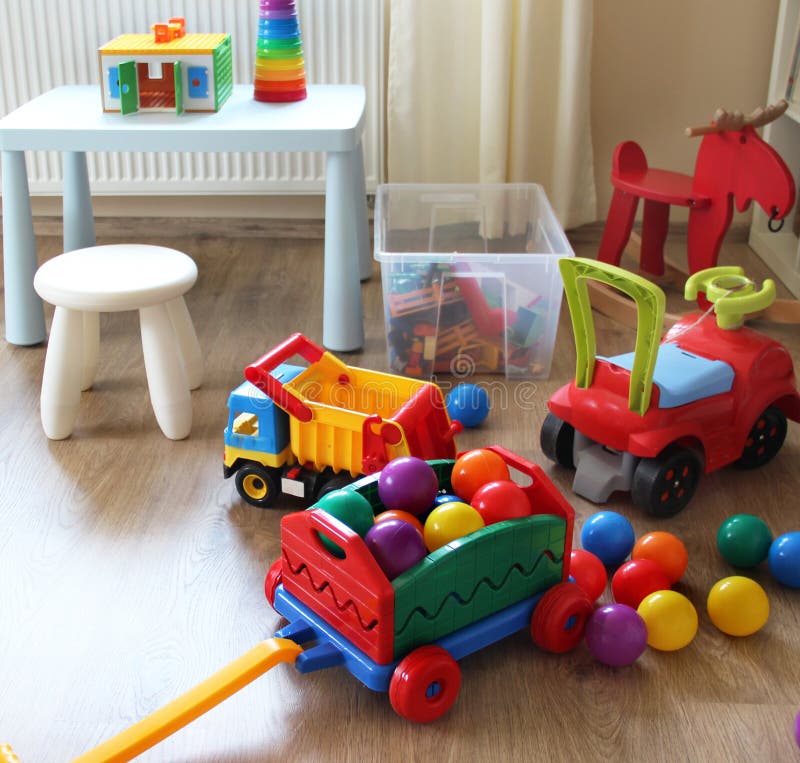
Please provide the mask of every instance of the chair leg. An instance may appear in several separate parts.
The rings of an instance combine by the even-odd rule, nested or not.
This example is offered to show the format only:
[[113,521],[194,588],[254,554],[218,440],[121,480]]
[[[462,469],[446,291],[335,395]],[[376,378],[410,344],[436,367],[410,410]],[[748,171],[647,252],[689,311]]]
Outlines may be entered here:
[[185,367],[189,389],[196,389],[202,384],[203,376],[203,362],[202,353],[191,318],[182,296],[167,303],[167,308]]
[[669,204],[645,199],[643,212],[642,235],[642,242],[640,258],[640,268],[644,271],[653,275],[659,276],[663,275],[665,271],[663,249],[668,231],[669,215]]
[[152,407],[159,425],[163,432],[169,439],[178,440],[187,437],[191,429],[192,419],[191,399],[187,377],[177,340],[166,305],[162,304],[140,309],[140,322],[145,366]]
[[639,199],[640,198],[627,192],[615,189],[610,206],[603,235],[598,252],[598,260],[609,264],[618,265],[623,251],[629,239]]
[[83,319],[80,311],[56,306],[47,348],[40,400],[42,425],[47,437],[54,440],[60,440],[69,437],[73,430],[79,407],[81,390],[82,368]]
[[94,382],[98,363],[99,347],[99,312],[83,312],[82,374],[81,383],[81,391],[85,391],[91,388]]

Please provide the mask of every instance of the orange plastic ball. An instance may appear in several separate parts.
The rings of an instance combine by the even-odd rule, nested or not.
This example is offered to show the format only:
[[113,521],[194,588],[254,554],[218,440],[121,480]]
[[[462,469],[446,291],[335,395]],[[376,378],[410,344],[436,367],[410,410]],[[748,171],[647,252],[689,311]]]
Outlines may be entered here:
[[475,449],[462,454],[456,461],[452,469],[451,480],[453,491],[459,498],[469,503],[478,489],[487,483],[502,480],[507,481],[511,478],[508,467],[500,455],[487,449]]
[[644,559],[649,559],[657,563],[666,574],[672,585],[681,579],[688,566],[688,553],[682,541],[673,534],[662,531],[656,531],[645,534],[637,540],[631,553],[631,560]]
[[377,523],[391,519],[396,519],[407,522],[412,525],[422,534],[423,532],[423,526],[421,521],[414,515],[409,512],[398,510],[387,510],[375,516],[375,523]]

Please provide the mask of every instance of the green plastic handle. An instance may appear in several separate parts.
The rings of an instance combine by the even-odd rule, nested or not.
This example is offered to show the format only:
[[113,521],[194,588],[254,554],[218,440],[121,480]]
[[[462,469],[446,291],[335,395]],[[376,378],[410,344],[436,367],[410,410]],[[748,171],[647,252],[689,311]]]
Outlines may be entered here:
[[688,278],[685,285],[684,295],[687,300],[695,301],[699,292],[705,292],[706,298],[714,307],[718,326],[723,329],[736,329],[744,324],[744,316],[766,309],[774,302],[776,295],[775,282],[771,278],[764,281],[761,289],[757,290],[754,282],[747,278],[741,266],[720,266],[699,271]]

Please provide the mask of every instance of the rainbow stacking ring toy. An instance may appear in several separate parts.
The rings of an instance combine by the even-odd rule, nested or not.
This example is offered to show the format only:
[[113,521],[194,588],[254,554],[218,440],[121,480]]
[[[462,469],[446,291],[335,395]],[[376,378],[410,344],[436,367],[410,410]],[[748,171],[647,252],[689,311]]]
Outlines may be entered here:
[[254,80],[254,99],[263,102],[284,102],[297,101],[306,98],[306,78],[301,36],[294,0],[260,0],[260,12]]

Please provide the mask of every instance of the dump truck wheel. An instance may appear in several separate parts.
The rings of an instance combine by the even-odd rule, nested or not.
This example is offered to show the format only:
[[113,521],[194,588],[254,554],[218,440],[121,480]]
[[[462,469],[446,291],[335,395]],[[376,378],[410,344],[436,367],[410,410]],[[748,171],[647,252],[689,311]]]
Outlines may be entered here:
[[573,447],[575,431],[571,425],[549,412],[543,423],[540,434],[540,445],[545,455],[551,460],[558,464],[567,468],[574,469]]
[[787,422],[785,414],[777,407],[770,406],[759,416],[748,435],[744,448],[740,457],[734,464],[737,468],[750,469],[761,467],[771,460],[778,452],[782,446],[787,433]]
[[235,482],[238,493],[249,504],[258,508],[268,508],[272,506],[278,493],[277,482],[272,473],[266,468],[257,464],[245,464],[236,473]]
[[340,473],[333,476],[320,487],[315,498],[315,502],[329,493],[343,488],[349,485],[354,481],[350,474],[346,472],[344,474]]
[[282,573],[283,571],[282,558],[279,558],[271,565],[266,575],[264,588],[266,598],[269,604],[274,608],[275,595],[277,588],[282,582]]
[[434,721],[446,713],[456,701],[461,686],[461,672],[458,664],[446,650],[436,645],[428,645],[416,649],[400,661],[391,678],[389,689],[389,700],[394,710],[402,717],[413,722],[424,723]]
[[569,582],[557,584],[546,592],[534,610],[531,620],[531,635],[535,644],[546,651],[554,653],[564,653],[576,648],[583,638],[587,621],[594,609],[593,603],[584,591],[574,583]]

